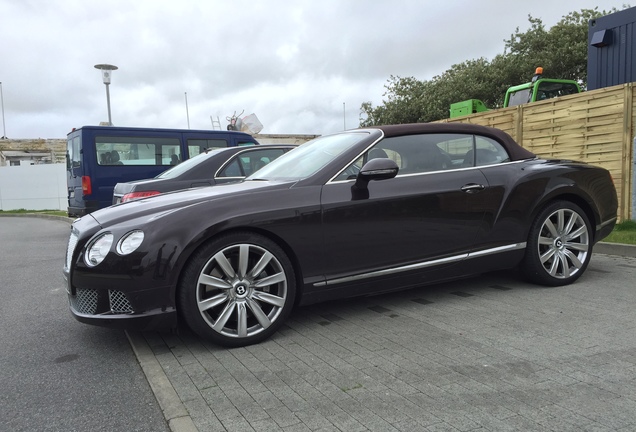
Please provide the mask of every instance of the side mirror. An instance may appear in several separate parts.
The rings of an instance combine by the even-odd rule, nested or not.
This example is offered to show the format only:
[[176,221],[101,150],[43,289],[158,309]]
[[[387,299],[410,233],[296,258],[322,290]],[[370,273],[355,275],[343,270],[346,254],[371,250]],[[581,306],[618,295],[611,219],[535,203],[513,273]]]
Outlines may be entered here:
[[369,161],[363,166],[358,174],[356,183],[359,187],[363,185],[366,186],[370,180],[381,180],[394,178],[397,175],[399,168],[396,162],[387,158],[376,158]]

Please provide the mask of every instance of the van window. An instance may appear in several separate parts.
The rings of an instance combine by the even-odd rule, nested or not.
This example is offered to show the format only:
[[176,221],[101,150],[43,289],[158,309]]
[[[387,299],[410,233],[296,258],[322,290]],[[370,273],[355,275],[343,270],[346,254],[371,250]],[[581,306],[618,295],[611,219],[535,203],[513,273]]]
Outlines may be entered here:
[[81,141],[80,136],[75,136],[75,137],[67,141],[67,149],[68,157],[70,162],[70,166],[74,168],[80,167],[81,163],[81,154],[80,150],[81,146]]
[[178,138],[123,137],[103,136],[96,136],[95,142],[97,161],[98,165],[150,165],[161,166],[174,164],[175,160],[181,160],[180,142]]
[[204,152],[204,151],[208,149],[212,149],[223,148],[228,147],[228,142],[224,139],[188,139],[187,142],[188,147],[189,157],[192,157]]

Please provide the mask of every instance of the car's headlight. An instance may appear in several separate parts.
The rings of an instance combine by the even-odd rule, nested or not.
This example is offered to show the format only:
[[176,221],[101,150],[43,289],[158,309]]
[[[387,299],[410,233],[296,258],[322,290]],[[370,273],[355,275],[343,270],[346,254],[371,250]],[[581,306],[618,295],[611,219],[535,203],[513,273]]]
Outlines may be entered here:
[[144,235],[143,231],[136,230],[128,233],[123,236],[118,243],[116,249],[117,253],[121,255],[125,255],[129,254],[133,252],[140,246],[144,239]]
[[105,258],[109,252],[113,242],[113,235],[110,233],[103,233],[91,241],[88,246],[84,255],[84,260],[87,266],[92,267],[99,265]]

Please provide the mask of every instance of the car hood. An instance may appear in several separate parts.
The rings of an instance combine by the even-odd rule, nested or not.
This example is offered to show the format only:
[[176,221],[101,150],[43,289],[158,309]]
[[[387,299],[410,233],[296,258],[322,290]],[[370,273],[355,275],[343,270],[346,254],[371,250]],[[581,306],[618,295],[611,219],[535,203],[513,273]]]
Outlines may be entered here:
[[103,228],[118,223],[142,217],[146,217],[174,211],[205,202],[233,198],[238,196],[259,193],[271,190],[290,188],[295,182],[246,181],[238,183],[233,183],[183,190],[130,201],[98,210],[90,214]]

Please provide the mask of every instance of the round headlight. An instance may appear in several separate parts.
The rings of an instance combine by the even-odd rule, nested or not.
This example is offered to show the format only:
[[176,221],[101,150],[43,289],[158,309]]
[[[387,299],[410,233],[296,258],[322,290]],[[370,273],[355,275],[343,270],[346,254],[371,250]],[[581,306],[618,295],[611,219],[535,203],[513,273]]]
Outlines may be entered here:
[[136,230],[128,233],[123,236],[118,243],[116,249],[117,253],[121,255],[125,255],[129,254],[133,252],[140,246],[143,241],[144,237],[144,231]]
[[105,258],[109,252],[113,242],[113,235],[110,233],[105,233],[100,235],[91,241],[86,251],[84,256],[84,260],[87,266],[92,267],[99,265]]

